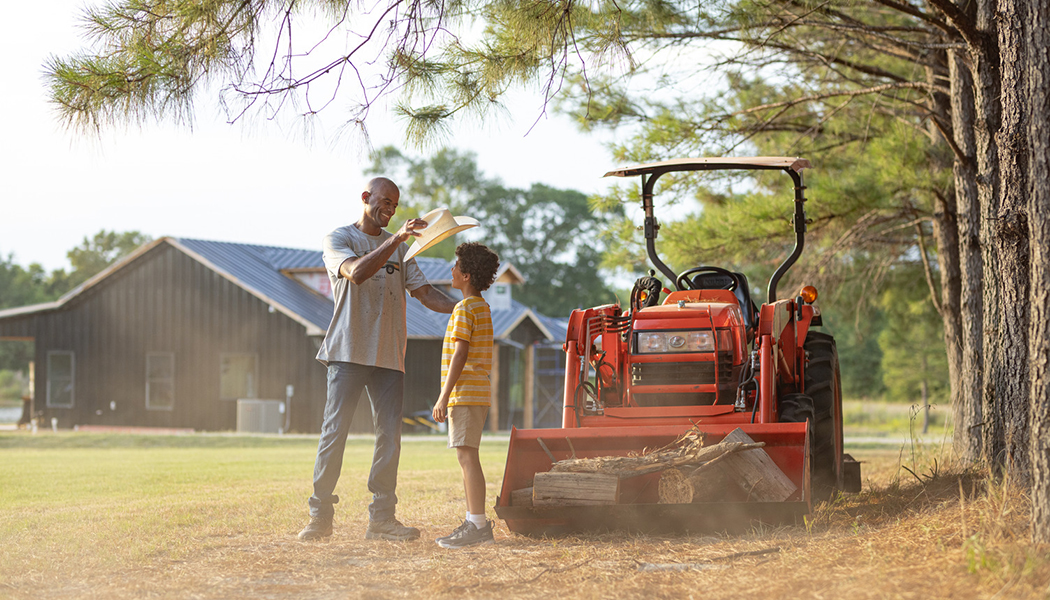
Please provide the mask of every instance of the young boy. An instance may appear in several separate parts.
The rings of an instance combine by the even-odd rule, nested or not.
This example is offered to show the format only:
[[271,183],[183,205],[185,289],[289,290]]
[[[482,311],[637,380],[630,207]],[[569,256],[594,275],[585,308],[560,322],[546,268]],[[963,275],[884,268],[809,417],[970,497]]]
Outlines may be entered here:
[[452,287],[460,291],[465,298],[455,306],[444,339],[442,355],[442,390],[432,413],[437,422],[449,421],[449,447],[456,449],[463,476],[467,507],[466,520],[449,535],[435,540],[443,548],[459,548],[493,541],[492,527],[485,514],[485,481],[479,457],[479,445],[490,402],[490,371],[492,360],[493,334],[490,308],[480,294],[493,283],[499,264],[498,256],[483,244],[470,242],[459,245],[456,250],[457,261],[452,269]]

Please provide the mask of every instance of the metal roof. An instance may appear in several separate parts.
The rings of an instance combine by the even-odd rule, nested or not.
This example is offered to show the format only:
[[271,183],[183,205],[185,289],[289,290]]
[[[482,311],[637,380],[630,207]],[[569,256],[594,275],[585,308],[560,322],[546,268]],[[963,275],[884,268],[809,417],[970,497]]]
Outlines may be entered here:
[[[310,289],[282,271],[324,270],[321,251],[194,239],[165,237],[146,244],[54,302],[8,309],[0,311],[1,318],[57,309],[87,289],[103,283],[108,275],[125,267],[154,247],[166,242],[188,255],[304,326],[308,335],[325,335],[333,313],[332,300]],[[512,299],[512,308],[492,311],[495,338],[506,337],[524,318],[531,318],[552,341],[564,341],[565,327],[558,327],[559,321],[539,314]],[[414,339],[443,339],[449,316],[431,311],[409,295],[406,304],[407,337]],[[416,257],[417,263],[431,284],[444,285],[451,281],[451,262],[440,258]]]
[[309,334],[318,336],[326,331],[332,316],[332,302],[327,298],[310,290],[293,279],[280,272],[282,268],[300,268],[319,265],[323,267],[321,252],[226,242],[211,241],[183,238],[168,238],[172,244],[273,306],[306,326]]
[[444,259],[428,257],[423,257],[417,256],[415,259],[417,264],[429,282],[434,285],[440,285],[451,284],[452,280],[451,270],[453,263]]
[[[271,302],[285,313],[294,313],[317,328],[308,333],[323,335],[329,325],[333,311],[332,302],[326,297],[309,289],[280,271],[285,270],[325,270],[321,251],[295,249],[180,238],[172,241],[178,246],[206,262],[252,293]],[[524,318],[531,318],[552,341],[564,341],[566,327],[560,321],[539,314],[518,302],[512,300],[510,309],[492,310],[494,334],[496,338],[506,337]],[[448,315],[431,311],[409,295],[406,304],[407,335],[413,339],[443,339],[448,322]],[[417,264],[433,286],[450,283],[452,263],[444,259],[428,257],[416,257]]]

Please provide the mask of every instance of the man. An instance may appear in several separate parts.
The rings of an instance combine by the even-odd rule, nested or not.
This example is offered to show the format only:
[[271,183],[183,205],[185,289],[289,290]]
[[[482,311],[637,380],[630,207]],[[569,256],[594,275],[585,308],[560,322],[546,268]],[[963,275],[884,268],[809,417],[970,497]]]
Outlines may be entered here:
[[430,310],[451,314],[456,302],[430,286],[414,260],[402,261],[409,247],[404,243],[428,225],[423,219],[409,219],[394,235],[384,230],[398,207],[399,189],[389,178],[374,178],[362,194],[363,214],[356,223],[336,229],[324,239],[323,256],[334,294],[334,315],[316,358],[328,367],[328,391],[314,472],[314,492],[309,501],[311,522],[297,536],[302,540],[313,540],[331,536],[336,497],[333,493],[339,476],[347,434],[361,394],[366,385],[372,408],[376,439],[368,486],[373,495],[365,538],[401,541],[419,538],[419,529],[403,525],[394,517],[397,500],[395,492],[401,443],[405,351],[407,342],[405,289]]

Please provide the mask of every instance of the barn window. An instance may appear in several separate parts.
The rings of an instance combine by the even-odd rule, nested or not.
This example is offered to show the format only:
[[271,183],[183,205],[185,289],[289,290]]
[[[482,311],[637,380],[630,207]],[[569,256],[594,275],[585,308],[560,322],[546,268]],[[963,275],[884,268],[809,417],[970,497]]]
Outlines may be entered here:
[[234,400],[242,398],[257,398],[257,357],[253,354],[223,354],[220,359],[220,398],[226,400]]
[[172,410],[174,405],[174,384],[175,358],[173,353],[148,353],[146,359],[146,408],[152,410]]
[[75,366],[74,353],[66,351],[48,351],[47,356],[47,392],[46,403],[47,407],[66,408],[72,408],[74,404],[74,382]]

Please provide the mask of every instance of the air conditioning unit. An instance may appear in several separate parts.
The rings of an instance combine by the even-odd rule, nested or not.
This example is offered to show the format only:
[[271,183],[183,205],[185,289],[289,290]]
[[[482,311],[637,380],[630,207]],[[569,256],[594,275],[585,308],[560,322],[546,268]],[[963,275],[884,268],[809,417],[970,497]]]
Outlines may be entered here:
[[285,402],[280,400],[244,399],[237,399],[237,432],[246,433],[283,433]]

